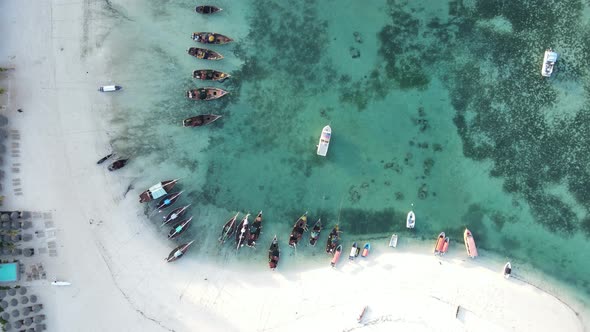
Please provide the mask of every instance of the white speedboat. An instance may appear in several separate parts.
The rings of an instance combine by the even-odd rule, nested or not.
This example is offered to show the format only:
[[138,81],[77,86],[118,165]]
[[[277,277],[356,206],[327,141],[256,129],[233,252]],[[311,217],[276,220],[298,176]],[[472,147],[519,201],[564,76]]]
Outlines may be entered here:
[[112,92],[117,91],[122,89],[122,86],[113,85],[109,85],[107,86],[101,86],[98,90],[101,92]]
[[549,77],[551,76],[553,71],[554,65],[558,58],[558,53],[555,52],[550,48],[545,51],[541,74],[545,77]]
[[410,211],[407,215],[406,227],[410,229],[413,229],[415,225],[415,215],[413,211]]
[[330,142],[331,136],[331,127],[327,124],[323,129],[319,140],[319,144],[317,146],[317,155],[324,156],[326,156]]

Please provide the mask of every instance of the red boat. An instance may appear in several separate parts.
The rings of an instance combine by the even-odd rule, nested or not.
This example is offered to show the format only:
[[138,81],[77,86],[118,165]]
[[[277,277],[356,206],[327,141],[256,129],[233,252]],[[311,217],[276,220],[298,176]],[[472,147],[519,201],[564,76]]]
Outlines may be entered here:
[[139,195],[140,199],[139,202],[142,203],[148,202],[161,197],[169,193],[174,187],[177,183],[179,179],[175,179],[173,180],[166,180],[152,186],[148,189],[143,192]]
[[334,268],[338,262],[342,251],[342,245],[338,245],[335,250],[335,252],[333,257],[331,261],[331,266]]
[[445,241],[445,233],[443,232],[441,232],[438,237],[434,248],[434,254],[441,254]]
[[464,240],[467,252],[469,257],[474,258],[478,256],[478,254],[475,242],[471,232],[466,228],[464,232]]
[[442,249],[440,253],[442,255],[444,255],[448,250],[450,241],[449,237],[445,237],[444,244]]

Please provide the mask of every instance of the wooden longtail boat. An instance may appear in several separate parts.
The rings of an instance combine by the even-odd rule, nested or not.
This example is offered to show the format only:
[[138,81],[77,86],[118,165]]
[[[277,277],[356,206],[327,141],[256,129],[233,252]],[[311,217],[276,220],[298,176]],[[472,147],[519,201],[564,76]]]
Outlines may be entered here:
[[193,56],[199,59],[214,60],[220,60],[224,58],[224,56],[219,53],[212,50],[201,48],[192,47],[187,50],[189,55]]
[[439,235],[435,244],[434,250],[434,254],[441,254],[445,241],[445,233],[443,232],[442,231]]
[[280,256],[280,251],[278,243],[277,236],[275,235],[272,241],[268,252],[269,262],[269,267],[271,270],[275,270],[279,262]]
[[179,236],[187,229],[189,225],[193,218],[192,215],[190,218],[178,222],[178,223],[174,224],[168,235],[168,239],[173,239]]
[[249,236],[247,240],[247,246],[250,247],[255,247],[257,241],[260,235],[262,227],[262,211],[260,211],[256,217],[255,220],[250,227],[249,232]]
[[189,90],[186,92],[186,96],[190,99],[195,100],[212,100],[220,98],[227,94],[228,92],[222,89],[211,87],[204,87],[206,88],[201,88]]
[[248,213],[242,220],[236,229],[236,248],[238,251],[240,247],[243,246],[246,240],[249,236],[249,230],[248,223],[249,225],[248,219],[250,214]]
[[216,33],[212,32],[194,32],[191,37],[194,41],[199,42],[205,44],[226,44],[233,41],[234,40],[230,38],[221,34]]
[[175,209],[168,214],[168,215],[164,217],[164,221],[161,226],[161,227],[166,225],[177,220],[186,214],[188,208],[192,204],[189,204],[189,205]]
[[220,71],[209,69],[203,69],[199,70],[194,70],[193,73],[193,77],[196,79],[204,80],[219,81],[221,82],[230,77],[232,76],[228,74]]
[[143,192],[139,195],[140,199],[139,202],[141,203],[148,202],[161,197],[169,193],[177,183],[179,179],[172,180],[166,180],[152,186],[148,189]]
[[300,217],[299,218],[294,225],[289,239],[289,246],[295,248],[297,244],[301,239],[303,235],[304,232],[307,231],[307,212],[305,212],[305,214]]
[[310,245],[315,246],[316,243],[319,238],[321,230],[322,230],[321,217],[314,225],[311,231],[310,238],[310,242],[309,240]]
[[464,240],[467,252],[469,257],[474,258],[478,256],[478,254],[474,239],[471,232],[466,228],[464,232]]
[[183,244],[177,247],[172,251],[170,253],[166,260],[167,262],[171,262],[175,261],[183,256],[188,250],[194,241],[195,240],[191,241],[191,242]]
[[222,8],[210,5],[201,5],[196,7],[196,12],[202,14],[212,14],[223,10]]
[[183,192],[182,190],[181,192],[175,193],[170,193],[164,196],[160,201],[157,206],[155,211],[160,212],[164,209],[172,205],[173,205]]
[[204,115],[200,115],[189,118],[183,120],[183,127],[195,127],[202,126],[206,125],[215,121],[221,117],[220,115],[208,114],[202,114]]
[[326,248],[326,252],[330,254],[333,254],[335,249],[339,243],[339,229],[337,224],[330,233],[328,238],[327,241]]
[[129,159],[120,159],[112,163],[108,166],[108,170],[111,171],[117,170],[124,167],[127,163]]
[[219,242],[223,244],[233,233],[234,232],[236,227],[235,222],[236,221],[239,214],[239,211],[235,216],[229,219],[223,226],[221,235],[219,239]]

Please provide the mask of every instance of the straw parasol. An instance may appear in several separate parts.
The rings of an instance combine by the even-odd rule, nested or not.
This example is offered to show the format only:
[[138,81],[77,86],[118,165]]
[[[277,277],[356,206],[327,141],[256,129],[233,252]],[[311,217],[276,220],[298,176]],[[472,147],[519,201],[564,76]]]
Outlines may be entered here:
[[33,306],[33,311],[36,313],[40,311],[41,311],[42,307],[42,305],[40,304],[36,304],[38,305]]
[[17,230],[21,228],[22,226],[20,222],[21,221],[12,221],[11,226],[12,229]]
[[18,305],[18,300],[16,298],[12,298],[10,302],[11,306],[15,306]]
[[20,287],[19,292],[20,295],[25,295],[27,292],[27,288],[25,287]]
[[19,320],[14,322],[14,326],[16,329],[20,329],[18,328],[22,327],[22,320]]
[[30,298],[29,297],[31,303],[36,303],[37,301],[37,296],[35,295],[31,295]]
[[10,215],[11,220],[17,220],[20,216],[20,212],[17,211],[13,211]]
[[6,290],[1,289],[0,292],[0,299],[2,299],[7,296]]
[[27,317],[26,319],[25,317],[24,323],[26,326],[30,326],[33,322],[33,319],[31,317]]
[[8,302],[4,301],[2,301],[1,303],[0,301],[0,306],[5,309],[6,308],[9,306]]
[[24,316],[28,315],[32,311],[31,307],[26,307],[24,308],[23,309],[23,314]]
[[3,319],[6,321],[10,318],[10,314],[7,312],[2,312],[1,317]]
[[12,288],[8,290],[8,294],[11,296],[12,296],[16,295],[16,289]]
[[10,323],[8,322],[7,321],[4,325],[4,329],[7,331],[10,331],[11,327]]
[[0,215],[0,221],[9,221],[10,219],[10,215],[8,213],[4,213]]
[[39,323],[43,321],[45,319],[45,315],[38,315],[34,317],[34,321],[35,323]]
[[29,301],[28,297],[24,296],[22,296],[21,299],[21,303],[23,304],[27,304]]
[[13,309],[11,313],[12,315],[12,316],[16,318],[17,317],[21,314],[20,313],[18,309],[14,309],[14,311]]

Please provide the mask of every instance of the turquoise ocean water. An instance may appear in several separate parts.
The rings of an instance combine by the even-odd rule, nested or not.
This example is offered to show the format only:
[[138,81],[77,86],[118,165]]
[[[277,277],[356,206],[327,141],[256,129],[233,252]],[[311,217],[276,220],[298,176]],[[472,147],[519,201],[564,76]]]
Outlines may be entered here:
[[[266,249],[274,234],[278,234],[285,252],[291,226],[302,212],[309,211],[310,224],[320,217],[328,227],[340,224],[346,246],[358,238],[387,239],[392,232],[433,241],[441,230],[453,239],[451,250],[464,250],[461,237],[466,226],[474,233],[478,247],[517,262],[527,262],[590,294],[590,265],[582,253],[590,251],[590,172],[589,165],[590,103],[590,35],[588,2],[572,0],[558,1],[355,1],[213,1],[225,11],[211,16],[196,15],[193,2],[152,0],[122,4],[112,1],[92,7],[89,16],[107,16],[113,28],[103,41],[110,48],[111,78],[126,88],[113,98],[109,132],[115,150],[132,157],[132,163],[118,175],[133,181],[137,193],[160,180],[182,177],[183,204],[191,203],[195,222],[179,242],[199,238],[190,255],[222,260],[232,249],[219,249],[215,243],[222,224],[237,211],[265,214],[263,233],[257,251],[242,248],[240,255],[265,267]],[[215,31],[235,38],[234,44],[210,47],[226,56],[222,61],[201,61],[186,54],[186,48],[198,45],[189,38],[193,31]],[[185,98],[186,89],[211,85],[227,89],[231,94],[214,102],[195,102]],[[213,68],[231,73],[232,78],[223,83],[198,82],[191,77],[193,69]],[[181,128],[182,118],[205,113],[222,114],[223,118],[206,128]],[[544,50],[551,46],[561,55],[552,79],[543,79],[540,74]],[[329,123],[334,130],[327,158],[316,156],[315,148],[322,128]],[[316,248],[300,248],[298,260],[322,253],[327,231]],[[416,230],[405,231],[405,214],[412,208],[417,214]]]

